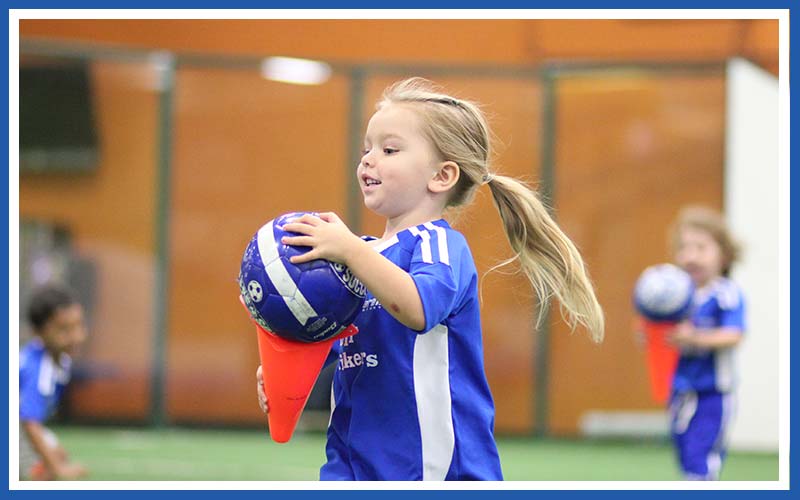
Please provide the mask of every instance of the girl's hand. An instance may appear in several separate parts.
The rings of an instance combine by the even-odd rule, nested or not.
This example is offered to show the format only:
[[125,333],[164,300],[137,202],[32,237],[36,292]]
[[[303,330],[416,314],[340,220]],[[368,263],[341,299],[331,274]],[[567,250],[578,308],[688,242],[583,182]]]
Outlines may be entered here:
[[269,413],[269,407],[267,397],[265,393],[263,382],[262,371],[262,367],[258,366],[256,374],[257,380],[257,390],[258,402],[261,409],[263,413]]
[[88,470],[83,465],[72,462],[69,462],[58,465],[56,472],[56,479],[61,480],[73,480],[82,478],[88,475]]
[[673,330],[666,338],[666,342],[676,347],[691,347],[696,345],[694,327],[690,321],[683,321],[677,324]]
[[328,212],[319,214],[319,218],[308,213],[283,226],[284,231],[299,233],[301,236],[284,236],[281,241],[284,244],[296,246],[307,246],[313,249],[302,255],[293,257],[289,260],[294,264],[298,264],[318,259],[325,259],[347,265],[347,258],[354,246],[363,243],[361,239],[354,235],[335,213]]
[[693,351],[700,351],[710,349],[719,349],[732,348],[742,341],[742,333],[740,329],[721,327],[722,328],[698,330],[694,327],[690,321],[684,321],[676,326],[672,333],[667,337],[667,341],[673,345],[684,350]]

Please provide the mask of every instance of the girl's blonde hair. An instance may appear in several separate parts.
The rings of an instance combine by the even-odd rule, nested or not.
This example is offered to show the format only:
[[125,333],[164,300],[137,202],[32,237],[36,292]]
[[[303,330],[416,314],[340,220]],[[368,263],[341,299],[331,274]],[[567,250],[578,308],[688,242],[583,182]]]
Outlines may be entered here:
[[690,205],[682,208],[670,229],[671,236],[670,241],[674,253],[680,244],[680,233],[683,228],[692,228],[706,232],[715,240],[720,247],[723,259],[722,275],[728,278],[734,263],[741,257],[741,246],[735,239],[729,229],[722,214],[717,211],[707,207],[698,205]]
[[421,78],[412,78],[398,82],[386,89],[377,106],[378,110],[390,104],[411,104],[420,115],[423,132],[443,161],[452,161],[459,166],[461,174],[448,200],[448,206],[454,207],[470,203],[479,185],[488,184],[515,257],[499,265],[504,265],[518,258],[522,270],[530,281],[540,301],[540,318],[550,298],[554,296],[560,301],[562,315],[573,330],[579,323],[585,326],[595,341],[602,341],[604,333],[604,317],[581,256],[575,246],[556,224],[534,190],[524,183],[511,177],[496,174],[489,167],[491,155],[490,131],[483,113],[475,103],[446,95],[430,82]]

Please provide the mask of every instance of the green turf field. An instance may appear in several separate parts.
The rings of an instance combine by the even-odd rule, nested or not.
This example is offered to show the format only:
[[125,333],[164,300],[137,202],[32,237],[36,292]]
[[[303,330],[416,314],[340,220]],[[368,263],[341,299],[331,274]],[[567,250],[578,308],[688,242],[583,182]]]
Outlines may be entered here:
[[[324,435],[317,433],[297,433],[288,444],[276,444],[270,440],[266,431],[177,429],[153,430],[139,428],[123,429],[62,426],[53,428],[74,459],[87,465],[91,471],[90,480],[129,481],[147,480],[228,481],[266,481],[270,480],[307,481],[317,480],[319,467],[324,461]],[[497,440],[506,481],[574,481],[578,480],[643,481],[667,481],[680,479],[676,471],[670,446],[665,442],[643,441],[573,441],[502,438]],[[777,454],[731,453],[721,476],[723,480],[754,481],[778,481],[778,458]]]

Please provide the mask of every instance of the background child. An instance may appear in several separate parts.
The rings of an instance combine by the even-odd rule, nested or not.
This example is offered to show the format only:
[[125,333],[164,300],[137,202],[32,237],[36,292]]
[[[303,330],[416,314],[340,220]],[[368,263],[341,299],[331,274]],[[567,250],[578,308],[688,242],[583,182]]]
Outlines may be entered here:
[[[477,188],[488,184],[512,248],[543,305],[554,295],[560,301],[565,318],[574,327],[581,322],[597,342],[603,338],[604,319],[578,250],[557,226],[533,191],[517,180],[490,171],[490,133],[483,114],[475,104],[443,94],[425,80],[414,78],[388,87],[369,122],[357,174],[366,207],[387,219],[382,237],[362,239],[354,235],[335,214],[305,215],[283,227],[301,235],[283,238],[286,244],[313,247],[308,253],[292,259],[295,264],[321,258],[345,264],[368,287],[364,309],[355,322],[361,333],[339,341],[339,365],[334,377],[334,401],[321,480],[499,480],[503,478],[493,434],[494,407],[484,370],[476,268],[466,240],[441,217],[447,208],[469,204]],[[267,405],[259,384],[260,404]]]
[[70,461],[65,450],[60,445],[56,437],[43,423],[54,413],[70,377],[71,357],[87,337],[82,307],[69,290],[56,286],[47,286],[35,291],[28,306],[27,315],[36,336],[24,346],[20,353],[19,389],[20,447],[20,479],[48,480],[55,479],[76,479],[87,475],[85,466]]
[[718,212],[702,207],[688,207],[681,211],[672,229],[672,240],[675,262],[690,274],[696,286],[693,302],[693,312],[690,319],[678,325],[668,340],[678,347],[681,353],[674,377],[670,407],[672,436],[682,471],[687,480],[717,480],[725,457],[727,432],[734,407],[734,389],[736,382],[733,354],[734,348],[741,340],[744,330],[744,297],[739,287],[728,278],[733,264],[738,259],[739,249]]

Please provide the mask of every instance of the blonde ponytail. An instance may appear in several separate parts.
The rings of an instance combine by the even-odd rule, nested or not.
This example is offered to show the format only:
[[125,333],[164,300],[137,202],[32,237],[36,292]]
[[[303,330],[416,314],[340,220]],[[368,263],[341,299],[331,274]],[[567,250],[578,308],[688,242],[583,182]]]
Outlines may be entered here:
[[448,206],[455,207],[465,205],[471,201],[477,188],[484,184],[489,184],[515,257],[495,267],[499,267],[519,258],[523,271],[529,279],[539,298],[541,314],[552,295],[559,299],[563,317],[573,329],[580,323],[586,327],[595,341],[600,342],[604,334],[604,318],[579,252],[550,216],[535,192],[523,183],[512,178],[493,174],[488,166],[491,153],[490,130],[483,113],[476,103],[447,95],[431,82],[421,78],[411,78],[396,83],[385,90],[377,109],[393,104],[413,105],[422,122],[422,129],[441,159],[455,162],[459,167],[461,174],[448,199]]
[[574,331],[579,323],[586,327],[595,342],[602,342],[604,335],[604,315],[596,297],[582,258],[576,247],[553,220],[535,192],[522,182],[508,176],[493,175],[485,179],[490,188],[510,244],[520,262],[522,270],[530,281],[540,300],[540,317],[551,297],[555,296],[560,302],[562,316]]

